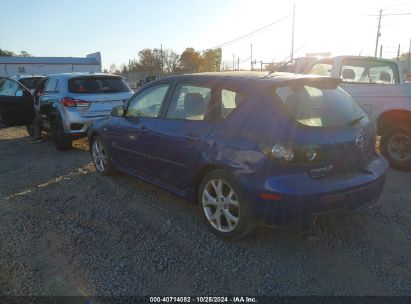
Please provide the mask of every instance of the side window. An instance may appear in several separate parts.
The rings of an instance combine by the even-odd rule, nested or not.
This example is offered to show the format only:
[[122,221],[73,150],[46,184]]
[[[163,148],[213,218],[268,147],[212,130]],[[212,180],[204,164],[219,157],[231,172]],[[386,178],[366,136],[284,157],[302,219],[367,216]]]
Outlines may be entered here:
[[166,118],[174,119],[197,120],[206,120],[209,112],[208,110],[211,99],[211,88],[199,86],[191,85],[179,84],[176,88],[175,93],[174,93],[167,113]]
[[308,74],[312,74],[324,76],[331,76],[332,64],[328,63],[316,63],[308,72]]
[[5,96],[16,96],[18,95],[17,92],[22,89],[21,88],[17,82],[10,79],[4,79],[4,80],[0,82],[0,95]]
[[169,84],[161,84],[149,88],[137,95],[130,101],[126,114],[127,117],[158,117],[161,107],[167,92],[170,86]]
[[37,88],[36,97],[44,95],[45,89],[46,84],[48,79],[43,79],[39,84]]
[[244,95],[238,92],[230,90],[223,89],[221,92],[221,116],[222,118],[226,118],[232,111],[236,109],[243,100],[244,99]]
[[54,93],[59,91],[58,87],[59,83],[58,79],[52,78],[50,78],[47,83],[45,88],[45,92],[48,93]]
[[341,71],[341,77],[344,82],[374,83],[389,84],[398,83],[399,79],[397,73],[396,74],[397,69],[394,63],[388,61],[356,59],[346,59],[343,63]]

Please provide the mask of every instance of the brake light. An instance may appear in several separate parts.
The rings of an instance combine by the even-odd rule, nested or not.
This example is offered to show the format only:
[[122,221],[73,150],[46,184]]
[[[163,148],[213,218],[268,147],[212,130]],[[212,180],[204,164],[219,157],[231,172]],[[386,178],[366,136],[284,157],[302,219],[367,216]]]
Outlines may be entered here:
[[293,163],[306,164],[318,162],[323,158],[320,152],[320,148],[316,145],[310,144],[304,144],[300,145],[292,144],[275,144],[271,147],[267,144],[263,144],[261,147],[263,153],[267,156],[274,159],[288,163]]
[[75,99],[68,97],[66,97],[62,99],[61,102],[65,107],[86,107],[90,105],[90,103],[91,102],[77,99]]

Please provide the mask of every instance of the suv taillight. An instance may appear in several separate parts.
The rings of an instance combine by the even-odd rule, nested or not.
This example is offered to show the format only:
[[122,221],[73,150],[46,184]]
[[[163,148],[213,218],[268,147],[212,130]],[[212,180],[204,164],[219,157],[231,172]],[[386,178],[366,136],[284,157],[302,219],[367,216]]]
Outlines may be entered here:
[[90,105],[90,103],[91,102],[77,99],[75,99],[68,97],[66,97],[62,99],[61,102],[65,107],[86,107]]

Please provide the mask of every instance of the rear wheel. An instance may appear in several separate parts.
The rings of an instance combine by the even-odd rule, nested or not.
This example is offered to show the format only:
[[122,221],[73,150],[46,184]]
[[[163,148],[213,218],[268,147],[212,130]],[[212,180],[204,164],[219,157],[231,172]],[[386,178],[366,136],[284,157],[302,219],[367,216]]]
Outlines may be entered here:
[[58,118],[56,118],[51,121],[51,131],[55,147],[59,150],[62,151],[68,150],[72,148],[72,140],[64,133],[64,129],[61,120]]
[[392,127],[382,134],[381,139],[381,152],[388,161],[391,167],[395,169],[406,171],[411,170],[411,127],[404,125],[399,124]]
[[106,146],[100,136],[97,135],[92,138],[91,147],[91,151],[93,162],[97,172],[103,175],[108,175],[111,173],[112,169],[108,150]]
[[206,175],[201,182],[198,193],[198,200],[201,205],[206,222],[209,228],[218,236],[228,239],[241,238],[252,232],[256,226],[256,222],[249,205],[246,201],[241,188],[232,176],[223,170],[215,170]]
[[33,137],[34,135],[34,130],[33,125],[26,125],[25,127],[27,132],[29,135],[29,136]]

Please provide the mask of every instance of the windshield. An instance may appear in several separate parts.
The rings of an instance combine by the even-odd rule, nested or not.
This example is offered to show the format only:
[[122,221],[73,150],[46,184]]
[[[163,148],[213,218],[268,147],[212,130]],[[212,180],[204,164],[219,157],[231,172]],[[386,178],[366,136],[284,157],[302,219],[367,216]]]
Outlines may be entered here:
[[93,77],[85,77],[73,78],[69,80],[68,87],[69,92],[73,93],[82,94],[108,93],[130,92],[130,89],[126,83],[122,78],[118,77],[97,76]]
[[275,92],[289,113],[301,124],[311,127],[349,127],[361,123],[365,123],[369,121],[367,115],[359,105],[353,101],[349,95],[339,87],[333,88],[322,88],[317,86],[297,84],[277,88]]

